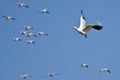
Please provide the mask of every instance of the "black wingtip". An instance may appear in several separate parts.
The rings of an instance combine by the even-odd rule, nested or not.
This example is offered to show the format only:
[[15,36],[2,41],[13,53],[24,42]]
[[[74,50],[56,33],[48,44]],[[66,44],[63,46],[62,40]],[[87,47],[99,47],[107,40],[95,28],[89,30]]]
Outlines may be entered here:
[[29,6],[24,6],[27,8],[29,8]]
[[46,13],[48,14],[51,13],[47,11]]
[[12,18],[12,20],[16,20],[16,18]]
[[83,14],[83,10],[81,10],[81,14]]
[[5,17],[5,15],[2,15],[2,17]]
[[103,29],[103,26],[97,25],[96,24],[93,28],[97,30],[99,30]]

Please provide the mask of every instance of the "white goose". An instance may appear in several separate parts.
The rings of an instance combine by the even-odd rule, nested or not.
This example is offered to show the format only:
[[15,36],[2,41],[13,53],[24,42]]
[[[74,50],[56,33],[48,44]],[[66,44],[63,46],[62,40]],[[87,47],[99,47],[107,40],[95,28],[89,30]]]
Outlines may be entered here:
[[7,16],[3,15],[2,17],[6,19],[7,20],[17,20],[15,18],[11,16]]
[[31,32],[25,31],[21,31],[20,34],[22,35],[26,35],[30,33]]
[[80,24],[80,26],[78,27],[74,26],[73,29],[74,29],[80,33],[81,34],[85,36],[85,38],[87,38],[87,34],[89,31],[89,30],[93,28],[97,30],[101,30],[103,27],[101,25],[97,24],[86,24],[86,21],[84,16],[83,15],[83,11],[81,10]]
[[24,7],[28,8],[30,7],[26,4],[22,2],[18,2],[20,3],[17,3],[18,7]]
[[32,37],[32,36],[36,37],[37,35],[31,32],[26,33],[28,34],[24,34],[28,37]]
[[33,29],[33,27],[28,25],[23,27],[25,28],[23,29],[28,30]]
[[26,74],[19,76],[24,79],[26,79],[30,77],[32,77],[32,75],[30,74]]
[[35,44],[35,41],[33,40],[27,40],[27,43],[30,44]]
[[81,64],[81,67],[85,67],[88,68],[88,65],[86,64]]
[[49,11],[46,9],[41,9],[40,11],[41,13],[45,13],[49,14]]
[[49,35],[45,32],[37,32],[37,34],[41,36],[42,35],[46,35],[47,36]]
[[54,73],[48,73],[47,76],[52,77],[59,74],[60,73],[56,73],[52,72]]
[[111,73],[111,72],[108,68],[104,68],[99,71],[101,72],[106,72]]
[[13,38],[14,41],[21,41],[21,38],[17,37]]

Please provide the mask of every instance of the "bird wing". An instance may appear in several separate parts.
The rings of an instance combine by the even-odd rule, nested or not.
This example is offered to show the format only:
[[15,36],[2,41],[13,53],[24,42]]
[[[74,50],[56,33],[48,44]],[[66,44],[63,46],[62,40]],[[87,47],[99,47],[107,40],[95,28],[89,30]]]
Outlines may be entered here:
[[82,30],[87,33],[93,26],[89,25],[88,25]]
[[13,17],[10,19],[15,20],[17,19]]
[[83,30],[84,32],[88,32],[89,30],[93,28],[93,29],[100,30],[104,27],[100,26],[102,25],[90,24],[86,26]]
[[110,72],[112,71],[108,70],[107,69],[108,73],[112,73]]
[[101,30],[103,27],[100,25],[94,24],[90,24],[86,26],[91,26],[93,28],[97,30]]
[[27,5],[24,6],[27,8],[29,8],[29,6]]
[[85,17],[81,15],[80,20],[80,25],[79,30],[83,30],[86,26],[86,22]]

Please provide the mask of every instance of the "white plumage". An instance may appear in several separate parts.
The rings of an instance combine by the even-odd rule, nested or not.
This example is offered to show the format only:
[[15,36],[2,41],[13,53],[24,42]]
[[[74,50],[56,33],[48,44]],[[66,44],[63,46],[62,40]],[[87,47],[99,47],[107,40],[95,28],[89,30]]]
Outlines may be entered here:
[[22,2],[18,2],[20,3],[17,3],[18,7],[24,7],[28,8],[30,7],[26,4]]
[[83,11],[81,10],[80,24],[80,26],[78,27],[74,26],[73,29],[74,29],[80,33],[81,34],[85,36],[85,38],[87,38],[87,34],[89,31],[90,30],[93,28],[97,30],[101,30],[103,27],[101,25],[97,24],[86,24],[86,21],[84,16],[83,15]]
[[26,35],[31,32],[25,31],[21,31],[20,34],[22,35]]
[[27,40],[27,43],[30,44],[35,44],[35,41],[33,40]]
[[59,74],[60,73],[56,73],[52,72],[54,73],[48,73],[47,76],[52,77]]
[[17,37],[13,38],[14,41],[21,41],[21,38]]
[[49,35],[45,32],[37,32],[37,34],[41,36],[42,35]]
[[88,68],[88,65],[86,64],[81,64],[81,67],[85,67]]
[[40,11],[41,13],[45,13],[49,14],[49,11],[46,9],[41,9]]
[[33,29],[33,27],[28,25],[23,27],[25,28],[23,29],[28,30]]
[[7,16],[3,15],[2,17],[6,19],[7,20],[17,20],[15,18],[11,16]]
[[25,34],[27,37],[32,37],[32,36],[36,37],[37,35],[31,32],[29,32]]
[[30,74],[26,74],[19,76],[24,79],[26,79],[30,77],[32,77],[32,75]]
[[111,73],[111,71],[107,68],[103,68],[103,70],[102,68],[100,72],[106,72]]

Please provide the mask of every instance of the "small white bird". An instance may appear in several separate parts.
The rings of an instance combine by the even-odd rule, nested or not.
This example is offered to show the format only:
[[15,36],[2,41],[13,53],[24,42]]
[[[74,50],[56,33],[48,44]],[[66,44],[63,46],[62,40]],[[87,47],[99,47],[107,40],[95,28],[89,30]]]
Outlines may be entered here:
[[81,64],[81,67],[85,67],[88,68],[88,65],[86,64]]
[[46,9],[41,9],[40,11],[41,13],[45,13],[49,14],[49,11]]
[[7,16],[3,15],[2,17],[6,19],[7,20],[17,20],[15,18],[11,16]]
[[26,4],[22,2],[19,2],[17,3],[18,7],[24,7],[28,8],[30,7]]
[[73,29],[77,31],[81,34],[85,36],[85,38],[87,38],[87,34],[89,31],[90,30],[93,28],[93,29],[100,30],[103,28],[101,25],[97,24],[86,24],[86,21],[84,16],[83,15],[83,11],[81,10],[80,24],[80,26],[78,27],[74,26]]
[[59,75],[59,73],[48,73],[47,76],[52,77],[56,75]]
[[41,36],[42,35],[47,35],[47,36],[49,35],[45,32],[37,32],[37,34]]
[[25,34],[27,37],[32,37],[32,36],[36,37],[37,35],[33,33],[29,32]]
[[21,31],[20,34],[22,35],[26,35],[31,32],[25,31]]
[[32,77],[32,75],[30,74],[26,74],[19,76],[24,79],[26,79]]
[[111,72],[108,68],[104,68],[99,71],[101,72],[106,72],[111,73]]
[[35,41],[33,40],[27,40],[27,43],[30,44],[35,44]]
[[33,29],[33,27],[28,25],[29,26],[24,26],[24,29],[27,30]]
[[13,38],[14,41],[21,41],[21,38],[17,37]]

